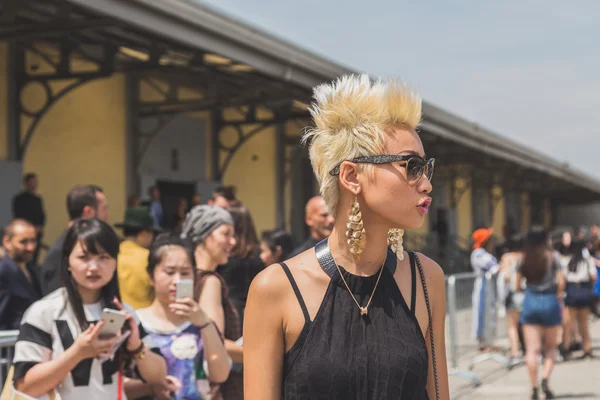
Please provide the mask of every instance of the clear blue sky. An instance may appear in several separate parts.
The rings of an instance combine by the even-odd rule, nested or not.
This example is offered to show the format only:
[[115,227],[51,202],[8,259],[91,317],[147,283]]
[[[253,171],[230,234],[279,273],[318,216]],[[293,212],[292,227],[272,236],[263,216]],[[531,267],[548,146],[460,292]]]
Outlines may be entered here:
[[600,36],[600,0],[575,0],[570,2],[554,0],[455,1],[347,0],[195,0],[222,10],[235,17],[357,71],[367,72],[373,76],[398,76],[420,91],[425,100],[572,165],[600,178],[600,54],[598,47]]

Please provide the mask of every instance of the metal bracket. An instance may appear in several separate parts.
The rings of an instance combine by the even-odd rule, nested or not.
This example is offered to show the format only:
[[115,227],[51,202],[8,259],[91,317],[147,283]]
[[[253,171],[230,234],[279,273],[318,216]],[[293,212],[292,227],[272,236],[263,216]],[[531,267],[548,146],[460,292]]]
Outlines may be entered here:
[[[9,133],[15,136],[18,146],[16,157],[17,161],[23,159],[37,127],[49,110],[62,98],[75,89],[95,79],[107,77],[112,74],[112,58],[114,54],[105,53],[106,58],[100,63],[95,60],[88,59],[81,53],[77,52],[78,47],[66,39],[56,43],[57,56],[41,50],[30,44],[25,44],[21,42],[15,42],[11,43],[9,54],[13,66],[10,79],[14,79],[14,87],[13,98],[8,101],[12,103],[11,111],[13,122],[12,128],[16,131]],[[35,109],[29,108],[23,101],[23,94],[26,88],[33,86],[40,86],[43,93],[43,104]],[[73,57],[84,57],[86,61],[95,64],[97,68],[95,72],[75,72],[71,68]],[[51,72],[40,74],[35,72],[40,68],[40,64],[30,63],[28,66],[26,56],[27,51],[38,56],[45,66],[51,68]],[[30,118],[30,122],[26,129],[23,133],[21,122],[23,116]],[[53,88],[52,83],[69,81],[69,83],[57,89]]]

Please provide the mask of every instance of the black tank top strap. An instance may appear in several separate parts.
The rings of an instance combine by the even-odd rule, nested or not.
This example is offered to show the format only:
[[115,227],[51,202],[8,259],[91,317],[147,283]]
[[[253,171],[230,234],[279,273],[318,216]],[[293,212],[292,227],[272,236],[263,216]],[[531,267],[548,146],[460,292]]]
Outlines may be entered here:
[[307,308],[300,291],[294,278],[288,266],[283,262],[279,264],[281,265],[288,278],[296,296],[302,310],[306,323],[310,322],[310,316]]
[[414,252],[409,252],[410,263],[411,273],[411,303],[410,308],[411,312],[415,313],[416,311],[416,296],[417,292],[416,281],[416,263],[415,256]]

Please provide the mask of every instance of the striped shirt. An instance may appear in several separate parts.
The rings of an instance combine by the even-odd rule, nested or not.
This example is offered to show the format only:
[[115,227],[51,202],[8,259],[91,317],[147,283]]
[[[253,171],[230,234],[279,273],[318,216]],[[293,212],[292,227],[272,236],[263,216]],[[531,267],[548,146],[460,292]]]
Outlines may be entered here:
[[[80,334],[81,330],[71,306],[67,303],[67,294],[66,289],[60,288],[32,305],[26,312],[21,322],[13,360],[15,381],[24,377],[28,370],[37,364],[55,359],[65,352]],[[114,360],[100,360],[96,358],[91,358],[81,361],[65,378],[56,388],[63,400],[95,400],[116,399],[118,388],[118,361],[116,356]],[[99,320],[104,306],[99,303],[83,305],[86,317],[89,322],[95,322]],[[140,325],[140,335],[148,348],[155,352],[159,352],[155,345]],[[137,319],[132,307],[123,306]],[[39,398],[45,400],[48,396],[43,396]],[[123,393],[123,399],[127,398]]]

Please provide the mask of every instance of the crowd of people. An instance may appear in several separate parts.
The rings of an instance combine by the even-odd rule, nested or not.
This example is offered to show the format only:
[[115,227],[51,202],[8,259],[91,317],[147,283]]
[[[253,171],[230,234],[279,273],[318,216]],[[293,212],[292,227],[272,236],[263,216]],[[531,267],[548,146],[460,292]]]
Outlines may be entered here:
[[[306,220],[310,233],[308,240],[295,248],[293,237],[282,229],[267,230],[258,235],[250,212],[236,196],[235,187],[225,186],[217,187],[206,204],[200,204],[199,196],[194,196],[191,209],[179,207],[173,224],[167,228],[157,187],[149,188],[149,201],[143,203],[137,195],[131,197],[122,222],[109,226],[108,200],[102,188],[96,185],[76,185],[66,195],[66,207],[69,219],[64,231],[48,249],[41,265],[37,264],[45,218],[43,203],[37,192],[37,176],[28,173],[24,178],[25,190],[14,197],[13,208],[14,219],[3,228],[0,258],[0,330],[20,330],[19,339],[15,348],[13,380],[19,383],[18,390],[36,397],[52,390],[64,381],[59,390],[63,399],[79,399],[91,387],[95,388],[91,398],[105,399],[106,393],[120,391],[119,381],[128,399],[243,399],[243,351],[242,328],[249,287],[255,276],[267,266],[281,261],[312,247],[330,234],[334,220],[321,195],[310,199],[306,207]],[[106,307],[123,310],[128,314],[130,335],[118,358],[104,362],[116,340],[99,338],[101,312]],[[183,300],[176,298],[176,283],[186,279],[194,280],[194,296]],[[148,364],[165,365],[149,373]],[[165,362],[151,355],[153,351],[162,355]],[[89,356],[95,357],[91,363],[82,361]],[[78,379],[65,379],[69,373]],[[57,368],[61,372],[50,377]]]
[[[478,276],[473,293],[473,334],[479,341],[481,350],[486,350],[489,328],[486,324],[493,323],[495,318],[485,318],[485,314],[495,311],[489,305],[491,296],[486,293],[498,293],[498,300],[506,310],[510,348],[509,367],[518,365],[524,355],[532,387],[532,399],[538,399],[540,388],[547,399],[555,397],[547,382],[557,360],[567,361],[575,357],[585,359],[593,357],[589,323],[590,315],[599,316],[600,283],[597,278],[600,272],[600,240],[598,226],[592,226],[587,236],[584,229],[579,228],[556,233],[556,239],[542,227],[533,227],[526,233],[513,235],[500,245],[495,244],[492,228],[477,229],[472,236],[474,247],[471,257],[471,266]],[[487,273],[497,275],[497,288],[486,288],[486,280],[483,276]],[[543,356],[543,367],[541,385],[538,389],[538,359]]]

